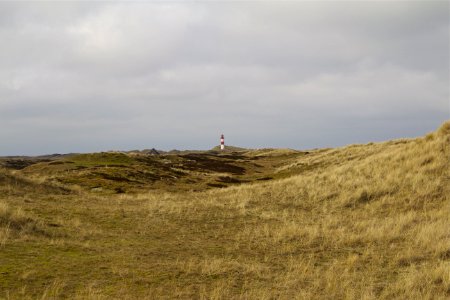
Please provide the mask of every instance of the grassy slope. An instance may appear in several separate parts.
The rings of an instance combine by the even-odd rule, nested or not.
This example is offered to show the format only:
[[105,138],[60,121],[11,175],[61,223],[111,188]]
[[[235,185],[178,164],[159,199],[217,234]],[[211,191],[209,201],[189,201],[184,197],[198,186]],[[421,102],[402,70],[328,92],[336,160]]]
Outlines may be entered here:
[[[169,193],[158,190],[142,193],[111,195],[96,195],[83,189],[72,189],[41,179],[40,183],[28,173],[3,171],[0,177],[0,297],[10,298],[63,297],[94,298],[195,298],[222,299],[237,298],[252,299],[367,298],[442,299],[450,297],[450,210],[449,187],[450,123],[446,123],[437,132],[422,138],[321,150],[309,153],[265,153],[263,173],[251,172],[241,176],[269,176],[281,179],[197,192],[181,192]],[[247,166],[244,158],[238,158],[232,164]],[[248,160],[264,153],[247,152]]]

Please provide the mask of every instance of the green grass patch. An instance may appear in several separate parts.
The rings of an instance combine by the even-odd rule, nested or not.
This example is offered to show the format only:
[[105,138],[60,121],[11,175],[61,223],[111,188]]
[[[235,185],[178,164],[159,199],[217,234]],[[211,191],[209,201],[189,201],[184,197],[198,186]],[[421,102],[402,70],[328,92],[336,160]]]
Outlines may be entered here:
[[76,155],[66,158],[68,160],[74,162],[78,166],[90,167],[99,166],[128,166],[134,164],[135,160],[131,157],[123,153],[118,153],[102,152],[100,153],[80,154]]

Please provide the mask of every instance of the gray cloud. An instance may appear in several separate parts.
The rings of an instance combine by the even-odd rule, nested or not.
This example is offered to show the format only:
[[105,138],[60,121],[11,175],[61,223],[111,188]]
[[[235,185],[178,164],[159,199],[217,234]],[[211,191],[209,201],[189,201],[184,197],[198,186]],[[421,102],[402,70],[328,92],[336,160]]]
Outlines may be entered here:
[[205,149],[214,146],[220,133],[225,133],[228,143],[249,147],[277,147],[310,148],[421,135],[435,128],[449,117],[449,2],[378,2],[204,2],[64,3],[42,2],[32,3],[0,3],[0,141],[0,155],[143,148],[154,147],[165,149],[177,148]]

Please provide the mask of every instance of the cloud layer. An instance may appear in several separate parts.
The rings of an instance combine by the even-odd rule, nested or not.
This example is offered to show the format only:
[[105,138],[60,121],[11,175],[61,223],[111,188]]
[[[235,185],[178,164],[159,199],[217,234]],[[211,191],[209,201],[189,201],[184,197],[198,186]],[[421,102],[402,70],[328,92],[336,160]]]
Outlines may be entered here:
[[0,141],[0,155],[93,151],[142,148],[181,149],[207,149],[217,144],[219,135],[224,132],[227,143],[247,147],[287,147],[303,149],[421,135],[434,129],[449,117],[449,2],[378,2],[254,2],[84,3],[0,3]]

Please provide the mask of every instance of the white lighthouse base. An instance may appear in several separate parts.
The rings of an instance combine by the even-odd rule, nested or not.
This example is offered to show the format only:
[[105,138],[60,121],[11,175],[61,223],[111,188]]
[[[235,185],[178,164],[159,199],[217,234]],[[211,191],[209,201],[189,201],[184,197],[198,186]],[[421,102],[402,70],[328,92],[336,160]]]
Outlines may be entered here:
[[220,146],[221,151],[222,149],[223,151],[225,147],[222,143]]

